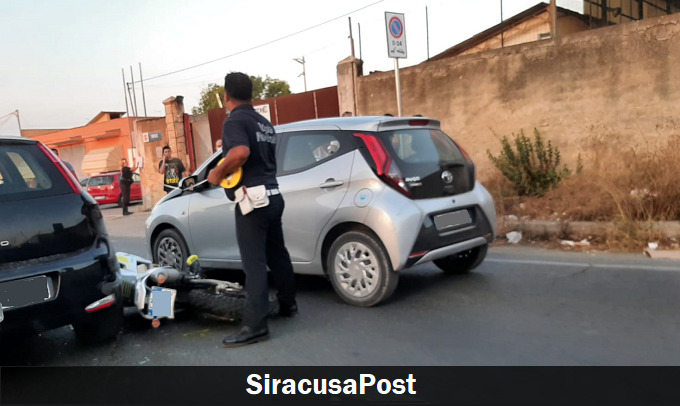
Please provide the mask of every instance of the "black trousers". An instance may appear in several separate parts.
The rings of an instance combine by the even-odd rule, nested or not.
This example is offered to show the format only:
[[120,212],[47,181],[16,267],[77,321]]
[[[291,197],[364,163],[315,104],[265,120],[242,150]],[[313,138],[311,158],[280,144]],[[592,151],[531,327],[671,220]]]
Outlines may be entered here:
[[130,202],[130,186],[122,185],[121,183],[121,204],[123,213],[126,213],[128,210],[128,206]]
[[266,326],[269,306],[267,267],[271,272],[274,283],[278,291],[277,296],[282,306],[289,306],[295,304],[295,281],[293,269],[288,251],[285,246],[281,220],[285,204],[282,195],[274,195],[269,197],[270,202],[268,206],[256,209],[244,216],[237,205],[235,212],[236,235],[246,277],[245,284],[245,289],[247,296],[247,306],[243,318],[243,324],[255,329]]

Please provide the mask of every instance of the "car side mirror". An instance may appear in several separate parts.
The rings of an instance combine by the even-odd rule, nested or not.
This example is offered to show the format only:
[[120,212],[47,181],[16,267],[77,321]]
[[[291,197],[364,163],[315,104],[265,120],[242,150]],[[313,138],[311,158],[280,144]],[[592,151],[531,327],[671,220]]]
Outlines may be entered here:
[[192,175],[187,177],[180,180],[178,185],[179,189],[183,190],[184,191],[193,191],[195,186],[196,186],[197,181],[197,177],[194,175]]

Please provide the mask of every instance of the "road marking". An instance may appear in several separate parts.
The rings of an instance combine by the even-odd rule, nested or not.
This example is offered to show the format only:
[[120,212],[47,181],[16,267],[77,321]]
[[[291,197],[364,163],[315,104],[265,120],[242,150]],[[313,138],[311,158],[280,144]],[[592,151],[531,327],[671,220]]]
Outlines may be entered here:
[[552,261],[530,260],[500,259],[501,258],[486,258],[484,261],[500,263],[512,263],[521,264],[563,266],[578,267],[584,268],[586,267],[608,269],[642,269],[658,271],[663,271],[680,272],[680,263],[677,267],[657,266],[652,266],[640,264],[641,265],[617,264],[601,264],[566,262]]

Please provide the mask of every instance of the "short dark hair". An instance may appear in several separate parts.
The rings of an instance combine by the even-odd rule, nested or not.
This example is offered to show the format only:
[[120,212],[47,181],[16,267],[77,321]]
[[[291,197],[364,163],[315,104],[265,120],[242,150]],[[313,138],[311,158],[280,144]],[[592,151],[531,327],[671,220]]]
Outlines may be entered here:
[[240,72],[233,72],[226,75],[224,88],[229,97],[242,102],[249,102],[252,100],[253,86],[252,82],[249,76]]
[[168,146],[170,145],[167,145],[163,147],[162,152],[164,152],[166,150],[170,150],[172,149]]

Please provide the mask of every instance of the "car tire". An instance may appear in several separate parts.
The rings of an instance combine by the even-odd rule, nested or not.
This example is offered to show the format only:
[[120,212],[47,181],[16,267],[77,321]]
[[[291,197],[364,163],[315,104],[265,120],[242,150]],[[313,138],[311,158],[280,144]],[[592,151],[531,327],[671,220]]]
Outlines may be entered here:
[[171,228],[161,231],[155,239],[153,245],[153,252],[152,254],[154,263],[163,266],[169,266],[181,271],[187,268],[186,261],[190,254],[186,243],[181,234],[175,229]]
[[394,271],[385,249],[378,239],[372,235],[361,231],[351,231],[343,234],[332,243],[327,260],[327,273],[334,289],[343,301],[352,305],[365,307],[374,306],[388,299],[392,294],[397,286],[399,274]]
[[484,259],[488,250],[488,244],[483,245],[452,255],[433,261],[436,266],[446,273],[455,274],[464,274],[469,272],[478,266]]
[[115,304],[107,308],[92,314],[86,314],[72,324],[73,328],[78,339],[85,344],[94,344],[104,342],[115,338],[122,328],[124,321],[124,307],[119,299]]

